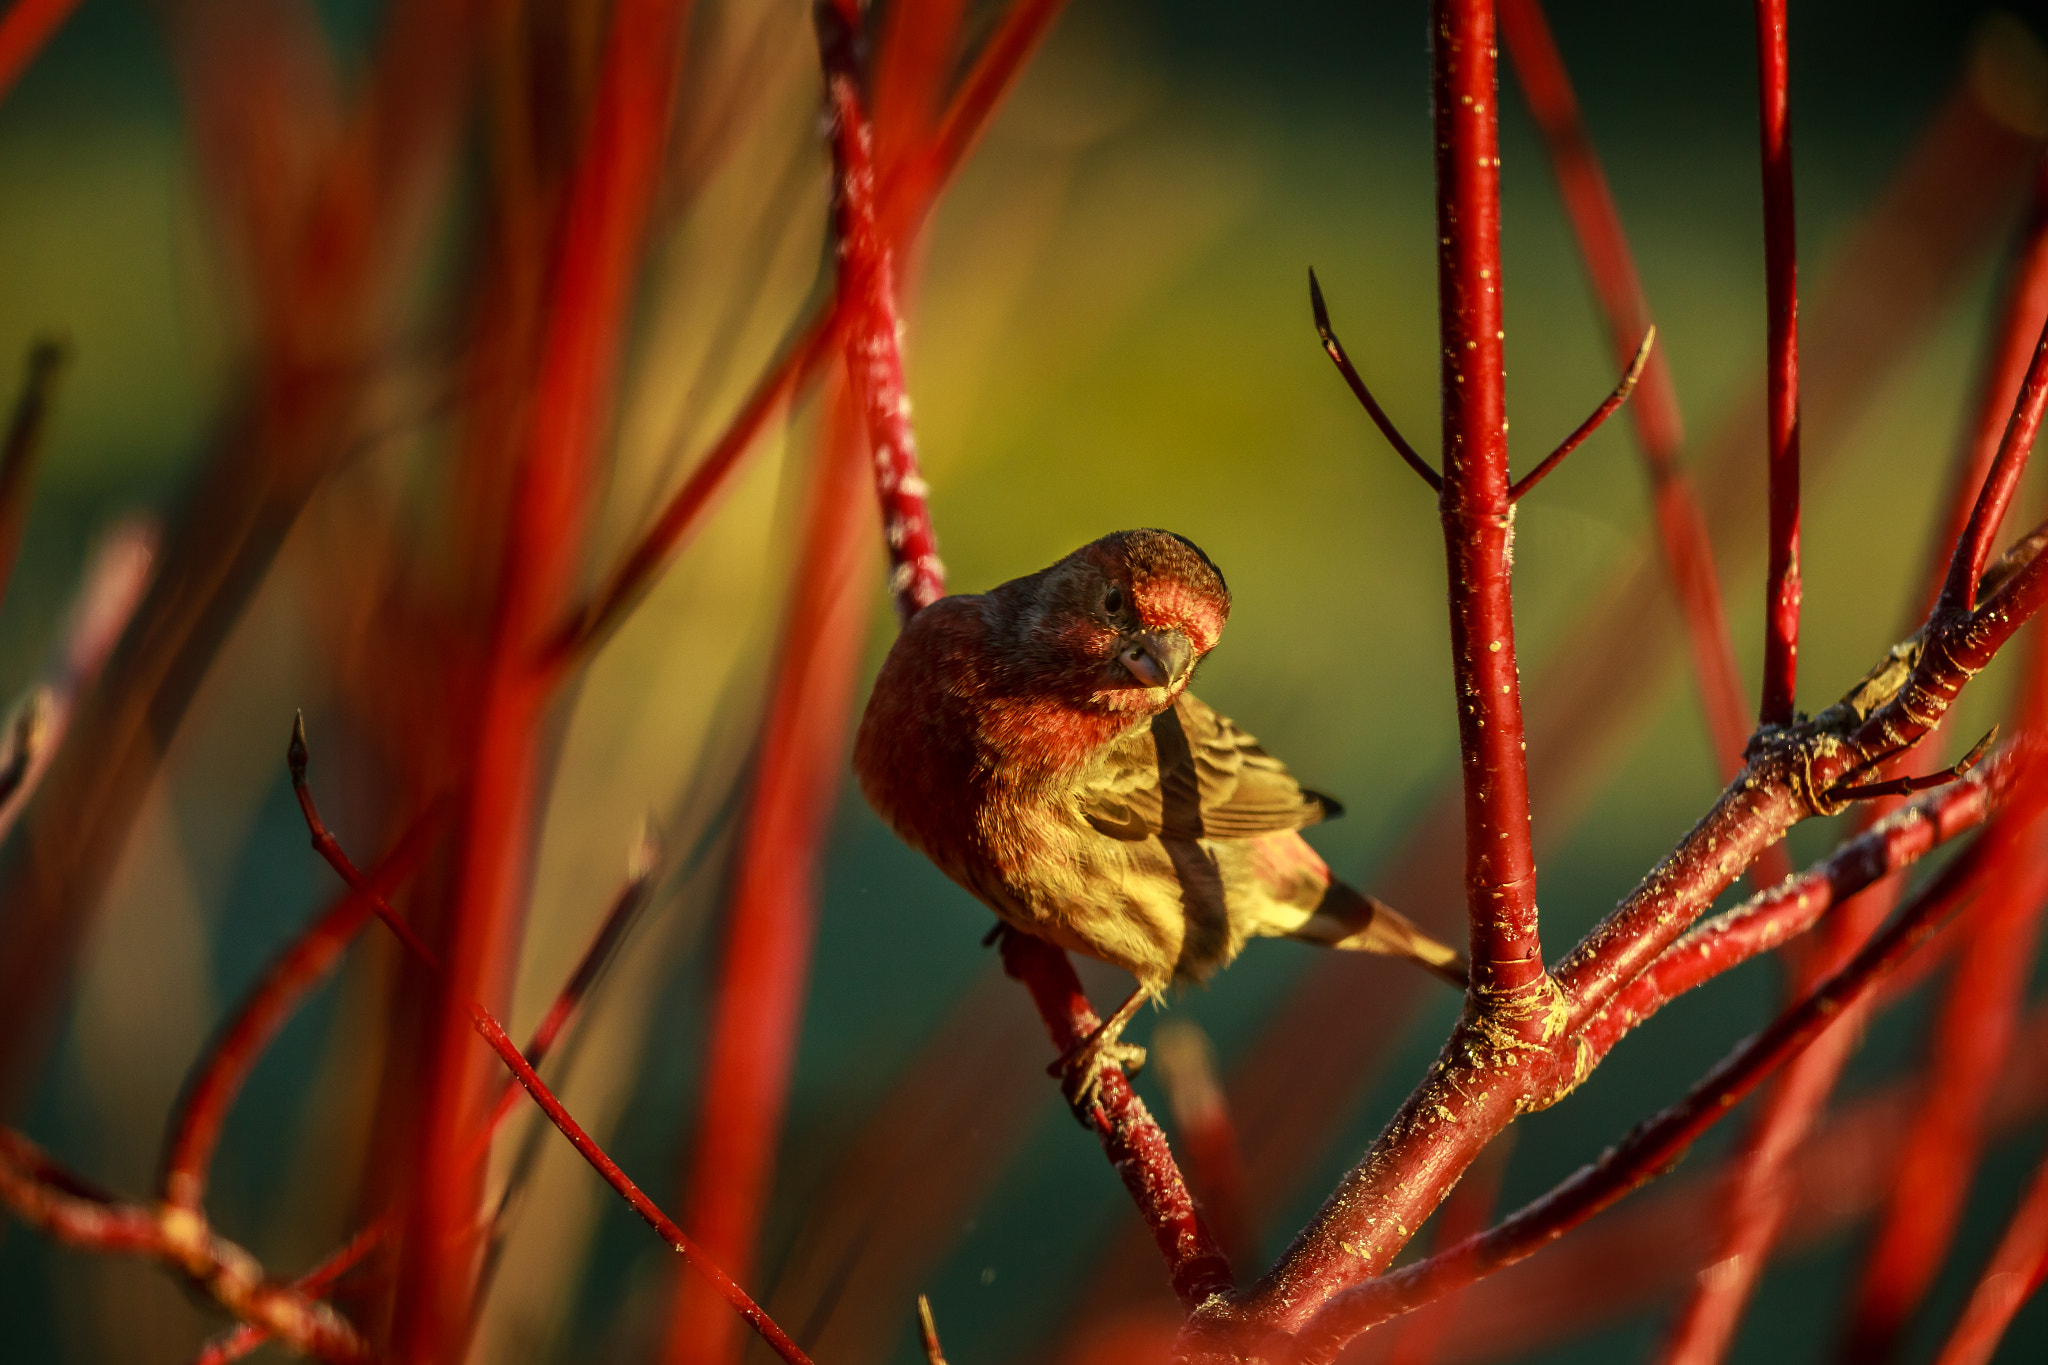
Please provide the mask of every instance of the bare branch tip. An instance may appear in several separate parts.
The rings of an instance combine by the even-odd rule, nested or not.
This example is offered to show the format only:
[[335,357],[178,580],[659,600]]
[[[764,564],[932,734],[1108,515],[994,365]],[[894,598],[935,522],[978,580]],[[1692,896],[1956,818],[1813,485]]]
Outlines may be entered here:
[[295,787],[304,787],[309,756],[302,710],[297,710],[287,752],[288,767]]
[[927,1365],[947,1365],[941,1347],[934,1319],[927,1296],[919,1292],[916,1302],[921,1341]]
[[1325,347],[1341,350],[1334,336],[1325,299],[1314,269],[1310,266],[1308,273],[1310,298],[1314,323],[1320,339]]

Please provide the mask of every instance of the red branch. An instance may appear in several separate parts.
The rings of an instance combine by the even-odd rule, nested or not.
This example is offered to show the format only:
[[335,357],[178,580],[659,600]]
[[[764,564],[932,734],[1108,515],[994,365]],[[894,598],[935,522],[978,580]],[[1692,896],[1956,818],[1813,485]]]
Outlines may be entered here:
[[1332,1360],[1346,1341],[1381,1321],[1432,1300],[1529,1255],[1670,1168],[1696,1139],[1774,1072],[1814,1040],[1844,1010],[1862,1001],[1963,905],[1980,864],[1976,845],[1954,861],[1845,967],[1721,1062],[1679,1102],[1640,1124],[1599,1159],[1490,1230],[1445,1251],[1333,1297],[1298,1336],[1295,1358],[1318,1365]]
[[[375,1250],[394,1231],[394,1220],[386,1218],[369,1225],[310,1271],[292,1282],[291,1289],[311,1299],[325,1295],[333,1284]],[[193,1359],[192,1365],[227,1365],[248,1355],[273,1337],[268,1327],[252,1322],[242,1322],[208,1340]]]
[[1937,1360],[1937,1365],[1988,1365],[2013,1316],[2048,1279],[2048,1160],[2041,1162],[1988,1265],[1976,1285],[1962,1315]]
[[549,283],[548,324],[534,376],[531,417],[516,464],[478,698],[448,933],[447,969],[439,983],[424,1073],[424,1110],[415,1140],[418,1198],[408,1231],[393,1330],[401,1354],[431,1359],[449,1355],[471,1320],[474,1265],[448,1249],[463,1247],[479,1201],[478,1174],[466,1157],[481,1122],[484,1074],[467,1038],[464,1003],[504,993],[515,954],[532,850],[549,678],[532,667],[576,580],[596,457],[610,427],[612,391],[647,220],[668,140],[672,99],[689,9],[688,0],[623,0],[612,9],[590,116],[569,185]]
[[7,92],[77,5],[78,0],[17,0],[0,21],[0,96]]
[[1513,517],[1508,481],[1501,276],[1497,87],[1492,6],[1479,0],[1436,0],[1432,9],[1443,466],[1440,508],[1449,570],[1450,638],[1465,798],[1466,898],[1471,930],[1472,991],[1485,1008],[1534,1041],[1542,1039],[1546,981],[1540,946],[1509,565]]
[[0,1129],[0,1198],[19,1220],[64,1244],[96,1252],[143,1256],[160,1261],[186,1276],[201,1291],[238,1318],[259,1324],[300,1352],[328,1362],[366,1362],[374,1358],[368,1344],[356,1329],[332,1310],[295,1289],[270,1280],[247,1250],[214,1234],[203,1217],[191,1211],[161,1204],[151,1207],[115,1201],[92,1190],[83,1180],[53,1163],[42,1151],[12,1131]]
[[1764,673],[1759,719],[1766,726],[1788,725],[1794,716],[1801,589],[1799,560],[1800,482],[1796,248],[1789,114],[1786,0],[1756,0],[1756,27],[1759,70],[1767,300],[1767,414],[1769,477],[1769,516]]
[[[1702,708],[1724,781],[1739,771],[1750,728],[1745,692],[1727,624],[1706,520],[1691,481],[1679,461],[1685,436],[1668,361],[1661,349],[1650,356],[1629,411],[1648,472],[1665,569],[1687,629]],[[1569,77],[1538,0],[1498,0],[1499,29],[1531,113],[1543,137],[1558,187],[1605,322],[1616,364],[1626,364],[1630,347],[1654,325],[1621,219],[1583,119]]]
[[[608,1185],[675,1250],[718,1289],[721,1297],[790,1365],[810,1365],[807,1358],[746,1292],[735,1283],[620,1169],[556,1098],[494,1016],[474,1000],[458,1002],[471,1027],[481,1035],[539,1107]],[[423,963],[439,975],[441,965],[417,934],[357,868],[324,823],[306,780],[306,752],[302,727],[295,730],[289,758],[294,788],[315,849],[351,889],[369,899],[377,915]]]
[[[1187,1309],[1231,1290],[1231,1273],[1222,1251],[1193,1203],[1164,1135],[1119,1068],[1106,1067],[1101,1070],[1100,1102],[1091,1122],[1106,1155],[1123,1180],[1167,1262],[1175,1292]],[[1102,1023],[1087,1000],[1066,953],[1028,934],[1004,932],[1001,947],[1005,971],[1027,987],[1058,1053],[1064,1056],[1092,1036]]]
[[[843,773],[853,690],[868,626],[872,511],[863,495],[867,472],[859,433],[843,388],[830,386],[831,403],[806,520],[793,600],[788,609],[726,919],[694,1149],[685,1179],[687,1222],[706,1252],[743,1277],[752,1263],[768,1198],[801,1026],[816,916],[819,861]],[[730,1315],[714,1312],[709,1288],[693,1276],[673,1296],[665,1358],[680,1365],[729,1361],[740,1345]]]
[[1839,848],[1819,864],[1728,911],[1704,921],[1673,943],[1589,1022],[1582,1034],[1596,1063],[1616,1042],[1670,1001],[1759,954],[1784,946],[1862,891],[1911,866],[1932,850],[1981,825],[2004,799],[2015,759],[2004,753],[1960,781],[1895,812]]
[[878,226],[872,136],[861,101],[855,40],[859,10],[838,0],[816,0],[814,13],[824,71],[834,170],[834,219],[838,265],[837,304],[845,322],[847,372],[854,397],[863,413],[891,565],[890,591],[903,620],[944,595],[944,567],[939,559],[918,458],[904,377],[892,247]]
[[370,874],[367,893],[351,890],[307,927],[263,973],[190,1074],[173,1115],[160,1182],[161,1197],[171,1206],[198,1211],[202,1205],[209,1168],[227,1114],[252,1068],[309,991],[329,974],[374,912],[372,894],[387,898],[416,868],[439,821],[425,818],[415,823],[393,851]]
[[1443,479],[1412,446],[1393,423],[1363,380],[1334,332],[1317,276],[1312,268],[1309,272],[1309,287],[1313,321],[1323,348],[1371,420],[1399,456],[1431,489],[1442,493]]

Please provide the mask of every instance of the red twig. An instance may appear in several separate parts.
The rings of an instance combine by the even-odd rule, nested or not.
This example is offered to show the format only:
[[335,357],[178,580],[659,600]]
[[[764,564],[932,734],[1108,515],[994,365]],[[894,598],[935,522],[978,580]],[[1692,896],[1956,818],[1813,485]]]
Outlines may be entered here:
[[1233,1264],[1249,1263],[1255,1249],[1245,1201],[1245,1174],[1241,1152],[1208,1037],[1192,1021],[1176,1018],[1157,1027],[1149,1043],[1150,1064],[1166,1092],[1189,1184],[1223,1250]]
[[[552,635],[543,656],[549,667],[559,667],[585,654],[615,626],[684,541],[771,418],[814,373],[819,359],[839,342],[841,319],[835,304],[800,328],[796,338],[764,376],[722,435],[597,592]],[[905,241],[944,185],[950,181],[1064,6],[1065,0],[1021,0],[1009,8],[940,120],[928,178],[908,167],[884,183],[880,206],[887,241]]]
[[[385,1241],[395,1229],[395,1220],[387,1217],[367,1226],[313,1269],[292,1283],[292,1290],[309,1298],[324,1296],[332,1285]],[[242,1322],[207,1341],[192,1361],[192,1365],[228,1365],[244,1357],[273,1337],[268,1328],[254,1322]]]
[[[1120,1069],[1106,1066],[1101,1073],[1100,1104],[1091,1121],[1107,1157],[1129,1190],[1166,1261],[1175,1292],[1187,1309],[1230,1290],[1231,1274],[1227,1261],[1187,1190],[1165,1136]],[[1064,1056],[1091,1036],[1102,1022],[1088,1002],[1065,952],[1032,936],[1012,932],[1002,935],[1001,948],[1005,971],[1028,988],[1057,1052]]]
[[1669,1001],[1761,953],[1774,950],[1806,931],[1860,892],[1908,868],[1932,850],[1982,824],[2002,802],[2016,758],[2003,753],[1966,779],[1900,809],[1834,851],[1827,859],[1730,910],[1702,922],[1673,943],[1589,1022],[1583,1033],[1594,1061],[1604,1057],[1614,1044]]
[[21,1221],[62,1243],[97,1252],[143,1256],[162,1262],[186,1276],[201,1291],[239,1319],[259,1324],[300,1352],[328,1362],[366,1362],[374,1357],[358,1331],[328,1306],[266,1278],[260,1264],[246,1250],[214,1234],[201,1214],[167,1205],[146,1206],[116,1201],[92,1191],[85,1181],[55,1165],[41,1150],[10,1130],[0,1129],[0,1199]]
[[1510,501],[1518,501],[1602,425],[1628,398],[1637,385],[1654,346],[1655,326],[1646,332],[1636,353],[1622,377],[1601,405],[1548,456],[1510,489]]
[[1955,545],[1937,603],[1936,612],[1955,612],[1965,610],[1978,596],[1979,582],[2005,513],[2017,488],[2048,403],[2048,324],[2041,328],[2026,374],[1964,530]]
[[[1435,1246],[1452,1246],[1484,1231],[1494,1213],[1514,1143],[1512,1128],[1489,1146],[1473,1164],[1437,1214],[1434,1229]],[[1409,1316],[1386,1358],[1386,1365],[1428,1365],[1437,1358],[1445,1331],[1455,1315],[1458,1295],[1452,1294]]]
[[[1652,352],[1629,411],[1648,472],[1666,573],[1686,625],[1703,712],[1724,780],[1739,772],[1751,722],[1725,616],[1707,523],[1692,483],[1679,461],[1685,434],[1665,352]],[[1540,133],[1602,314],[1616,364],[1627,364],[1631,346],[1654,326],[1625,230],[1579,108],[1571,82],[1538,0],[1499,0],[1499,30]],[[1779,879],[1771,868],[1761,870],[1764,884]]]
[[[709,1258],[609,1157],[556,1098],[499,1023],[484,1007],[472,1000],[459,1002],[467,1019],[576,1150],[657,1234],[718,1288],[720,1295],[784,1360],[796,1365],[808,1365],[808,1359],[762,1309]],[[289,758],[295,791],[316,850],[352,890],[367,896],[378,916],[424,964],[438,973],[442,970],[431,950],[360,872],[325,825],[306,781],[306,753],[302,726],[295,729]]]
[[846,363],[850,388],[863,414],[891,565],[890,590],[903,620],[944,595],[944,567],[937,554],[904,381],[893,250],[878,225],[872,136],[861,100],[855,43],[859,12],[834,0],[815,0],[814,13],[824,71],[834,171],[833,210],[838,268],[837,305],[845,321]]
[[1953,862],[1841,970],[1721,1062],[1680,1101],[1638,1126],[1599,1159],[1487,1232],[1432,1257],[1335,1296],[1302,1331],[1295,1345],[1296,1359],[1329,1362],[1345,1342],[1368,1328],[1525,1257],[1665,1171],[1710,1126],[1827,1028],[1841,1012],[1862,1000],[1962,906],[1981,863],[1975,846]]
[[1988,1365],[2013,1317],[2048,1278],[2048,1160],[2042,1161],[1990,1261],[1976,1285],[1960,1319],[1937,1359],[1937,1365]]
[[1800,607],[1799,527],[1800,515],[1799,406],[1796,252],[1793,180],[1789,114],[1786,0],[1756,0],[1756,28],[1759,71],[1767,297],[1767,415],[1769,478],[1769,517],[1765,648],[1760,723],[1769,727],[1790,724],[1794,714]]
[[[191,1072],[172,1118],[160,1182],[160,1196],[171,1206],[197,1211],[201,1208],[211,1161],[226,1117],[245,1080],[277,1033],[312,988],[329,973],[374,912],[371,892],[350,891],[306,928],[263,973]],[[430,818],[417,821],[396,847],[371,873],[367,883],[376,896],[388,896],[417,866],[438,823]],[[303,751],[301,731],[294,729],[294,752]]]
[[[871,512],[863,491],[868,477],[857,423],[843,388],[835,385],[806,522],[795,588],[782,638],[725,926],[696,1137],[685,1184],[689,1227],[708,1253],[743,1276],[752,1260],[768,1197],[801,1024],[816,917],[818,864],[843,770],[855,678],[868,625]],[[731,1360],[737,1343],[729,1316],[711,1312],[706,1288],[696,1280],[678,1285],[671,1309],[666,1358],[677,1363]]]
[[1440,505],[1450,577],[1450,637],[1465,797],[1467,905],[1471,928],[1472,991],[1484,1008],[1533,1040],[1543,1037],[1546,978],[1540,948],[1508,552],[1513,520],[1507,466],[1500,231],[1497,87],[1492,5],[1474,0],[1435,0],[1432,13],[1444,477]]
[[7,92],[77,5],[78,0],[16,0],[0,22],[0,96]]
[[1358,373],[1334,332],[1315,271],[1311,269],[1308,274],[1313,319],[1321,344],[1369,417],[1398,455],[1434,490],[1441,492],[1444,480],[1415,450],[1388,417]]
[[646,224],[668,139],[672,99],[689,9],[688,0],[623,0],[611,10],[590,117],[569,183],[548,286],[548,322],[534,378],[531,417],[513,474],[482,671],[447,935],[447,968],[438,981],[414,1157],[420,1192],[407,1233],[393,1331],[401,1353],[432,1359],[451,1354],[470,1321],[475,1266],[462,1247],[479,1202],[478,1173],[466,1157],[479,1125],[484,1074],[466,1035],[465,1002],[496,997],[506,990],[527,883],[549,681],[532,666],[576,581],[596,458],[610,427],[612,391]]

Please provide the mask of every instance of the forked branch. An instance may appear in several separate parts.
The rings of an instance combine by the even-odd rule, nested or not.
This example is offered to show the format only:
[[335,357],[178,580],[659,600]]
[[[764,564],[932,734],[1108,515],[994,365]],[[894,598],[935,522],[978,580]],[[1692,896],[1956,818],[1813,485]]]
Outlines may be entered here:
[[1657,330],[1652,326],[1646,331],[1631,363],[1604,402],[1548,456],[1510,489],[1510,501],[1518,501],[1602,425],[1629,397],[1636,387],[1650,358]]

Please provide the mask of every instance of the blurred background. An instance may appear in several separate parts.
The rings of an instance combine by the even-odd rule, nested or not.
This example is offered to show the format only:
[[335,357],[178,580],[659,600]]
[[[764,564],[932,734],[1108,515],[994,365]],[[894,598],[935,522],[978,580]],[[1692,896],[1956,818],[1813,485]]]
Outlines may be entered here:
[[[203,523],[284,338],[350,374],[349,397],[306,418],[331,453],[224,621],[150,767],[41,1021],[25,1028],[10,1120],[73,1167],[125,1194],[147,1193],[177,1086],[227,1008],[336,888],[306,844],[281,759],[294,708],[306,710],[323,799],[360,862],[397,833],[408,764],[462,708],[460,672],[423,678],[419,641],[465,625],[463,499],[461,402],[475,378],[476,262],[492,245],[489,139],[457,121],[371,228],[382,263],[335,284],[374,303],[282,315],[264,196],[322,155],[397,11],[352,0],[293,7],[86,0],[0,104],[0,365],[52,332],[72,348],[0,623],[0,693],[19,695],[47,670],[86,568],[123,522]],[[954,591],[984,590],[1117,527],[1163,525],[1198,541],[1230,577],[1236,610],[1199,688],[1348,812],[1310,836],[1343,875],[1386,890],[1456,772],[1433,499],[1375,435],[1315,344],[1304,277],[1315,266],[1347,348],[1397,423],[1426,454],[1435,448],[1434,277],[1425,7],[1417,0],[1242,6],[1198,0],[1076,0],[911,253],[909,375],[938,534]],[[842,781],[818,880],[821,907],[772,1205],[748,1286],[829,1365],[916,1359],[909,1296],[928,1291],[955,1365],[1129,1359],[1174,1306],[1122,1189],[1041,1072],[1050,1053],[1027,1000],[980,945],[988,914],[883,829]],[[1809,378],[1802,705],[1819,710],[1903,632],[2048,114],[2048,10],[2008,6],[1807,0],[1792,7],[1792,87]],[[817,415],[808,400],[772,428],[693,541],[559,702],[508,1022],[523,1037],[579,954],[650,819],[666,852],[657,892],[576,1029],[561,1093],[639,1183],[681,1216],[735,836],[802,525]],[[805,5],[700,5],[592,510],[587,580],[642,528],[799,317],[824,251],[826,174]],[[1720,538],[1723,590],[1753,692],[1761,618],[1763,288],[1751,18],[1747,5],[1556,0],[1548,9],[1635,247]],[[1549,688],[1610,686],[1573,670],[1588,620],[1638,641],[1596,744],[1556,791],[1535,809],[1547,945],[1558,954],[1667,850],[1720,786],[1687,670],[1669,626],[1593,613],[1631,579],[1660,585],[1641,460],[1617,419],[1522,506],[1516,544],[1518,634],[1532,709]],[[1199,1023],[1225,1072],[1292,1050],[1305,1060],[1284,1124],[1237,1078],[1259,1265],[1280,1251],[1427,1064],[1458,1006],[1375,961],[1330,968],[1307,946],[1261,942],[1215,983],[1139,1020]],[[377,1207],[364,1171],[376,1146],[396,954],[373,933],[273,1046],[231,1117],[208,1202],[217,1225],[283,1274],[309,1266]],[[477,1331],[479,1361],[644,1360],[662,1340],[674,1260],[550,1133]],[[1503,143],[1510,414],[1519,470],[1541,458],[1612,386],[1615,367],[1540,145],[1504,74]],[[16,1360],[183,1361],[222,1320],[152,1265],[71,1253],[11,1225],[0,1233],[0,1317]],[[1776,1006],[1782,981],[1764,961],[1683,1000],[1625,1044],[1572,1100],[1516,1126],[1501,1206],[1538,1194],[1690,1082]],[[1691,1273],[1587,1276],[1549,1306],[1448,1330],[1438,1360],[1596,1361],[1644,1359]],[[1732,1353],[1741,1362],[1822,1360],[1833,1351],[1873,1189],[1805,1203]],[[1904,252],[1841,274],[1937,119],[1965,99],[2024,152],[1995,163],[1931,266]],[[1908,1340],[1912,1359],[1942,1339],[2048,1136],[2039,1098],[1999,1121],[1951,1259]],[[1921,1064],[1930,982],[1876,1023],[1835,1103],[1845,1112]],[[1380,1045],[1369,1059],[1310,1028],[1273,1034],[1314,973],[1335,971]],[[892,635],[877,537],[859,581],[870,617],[855,703]],[[1456,923],[1455,867],[1406,875],[1401,909],[1438,926]],[[1998,1359],[2035,1360],[2048,1344],[2048,1305],[2024,1310]],[[1966,744],[2000,712],[1996,670],[1952,727]],[[300,113],[271,125],[233,112],[260,95]],[[1099,1005],[1126,989],[1114,972],[1081,964]],[[1682,1183],[1726,1148],[1728,1123],[1671,1180]],[[1668,1230],[1674,1244],[1702,1237],[1698,1200]],[[1802,864],[1832,837],[1816,825],[1793,840]],[[559,41],[595,41],[569,6]]]

